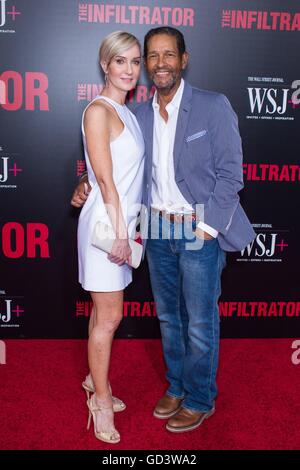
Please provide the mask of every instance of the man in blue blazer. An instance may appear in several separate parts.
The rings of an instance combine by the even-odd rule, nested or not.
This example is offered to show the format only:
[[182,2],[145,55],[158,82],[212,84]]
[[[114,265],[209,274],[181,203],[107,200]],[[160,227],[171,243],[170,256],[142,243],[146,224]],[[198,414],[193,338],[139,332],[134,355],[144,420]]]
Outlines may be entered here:
[[[167,419],[166,429],[175,433],[188,431],[196,428],[215,411],[215,398],[217,394],[216,380],[219,346],[219,319],[218,302],[222,269],[225,264],[225,251],[240,251],[255,238],[255,233],[240,204],[238,193],[243,188],[241,141],[238,128],[237,118],[225,95],[193,88],[181,78],[188,61],[184,38],[181,32],[171,27],[161,27],[150,30],[145,37],[144,56],[146,69],[156,88],[154,98],[136,108],[136,115],[144,135],[146,148],[146,159],[143,201],[146,214],[150,213],[149,236],[145,243],[152,287],[160,325],[169,386],[165,394],[158,402],[154,410],[154,416],[160,419]],[[73,205],[80,206],[85,197],[80,190],[74,193]],[[191,244],[191,230],[194,240]]]
[[[146,248],[151,280],[161,331],[169,388],[157,404],[153,414],[158,418],[168,419],[166,427],[170,432],[181,432],[195,429],[215,411],[214,402],[217,392],[216,383],[219,343],[219,315],[217,302],[220,292],[220,280],[225,261],[225,251],[239,251],[252,241],[255,234],[239,202],[238,192],[243,188],[241,141],[238,128],[237,118],[227,98],[223,95],[193,88],[180,77],[188,62],[183,35],[178,30],[163,27],[150,30],[145,38],[144,49],[145,67],[157,90],[152,100],[137,107],[136,114],[144,135],[146,147],[146,158],[144,196],[144,204],[151,214],[150,233]],[[182,229],[189,220],[198,240],[199,249],[193,249]]]

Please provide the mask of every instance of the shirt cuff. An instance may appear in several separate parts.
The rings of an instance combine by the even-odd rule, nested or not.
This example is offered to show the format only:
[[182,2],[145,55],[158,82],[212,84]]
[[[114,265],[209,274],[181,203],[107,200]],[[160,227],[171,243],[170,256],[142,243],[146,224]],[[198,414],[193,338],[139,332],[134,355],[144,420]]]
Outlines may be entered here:
[[216,238],[217,237],[219,232],[210,226],[206,224],[201,221],[200,221],[197,226],[199,228],[210,235],[214,238]]

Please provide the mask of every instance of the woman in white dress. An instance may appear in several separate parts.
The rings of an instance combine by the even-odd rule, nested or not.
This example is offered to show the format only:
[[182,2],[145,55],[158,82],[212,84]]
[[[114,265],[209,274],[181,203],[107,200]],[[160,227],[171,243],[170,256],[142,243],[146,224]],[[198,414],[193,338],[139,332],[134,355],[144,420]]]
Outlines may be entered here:
[[[125,105],[126,93],[135,87],[140,74],[141,62],[141,48],[137,39],[129,33],[116,31],[107,36],[102,43],[100,49],[100,63],[105,75],[105,85],[102,92],[85,108],[82,119],[82,133],[89,181],[92,188],[89,197],[80,214],[78,230],[79,281],[84,289],[90,291],[93,303],[93,309],[89,326],[88,355],[90,374],[82,384],[88,394],[89,422],[93,418],[95,435],[98,439],[111,443],[120,442],[120,436],[114,425],[114,411],[120,411],[126,407],[121,400],[112,397],[108,376],[112,341],[115,332],[123,316],[123,290],[132,280],[131,268],[126,262],[130,261],[131,250],[127,239],[134,238],[137,217],[141,204],[144,158],[144,141],[135,117]],[[91,244],[91,238],[94,227],[98,219],[114,228],[116,236],[111,253],[108,255]],[[94,392],[90,398],[88,392]]]

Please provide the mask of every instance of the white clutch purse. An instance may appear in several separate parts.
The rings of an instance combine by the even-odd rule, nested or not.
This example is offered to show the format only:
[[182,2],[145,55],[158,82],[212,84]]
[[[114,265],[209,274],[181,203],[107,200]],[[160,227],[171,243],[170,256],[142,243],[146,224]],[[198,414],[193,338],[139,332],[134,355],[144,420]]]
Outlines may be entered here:
[[[113,228],[106,224],[100,221],[98,221],[95,225],[92,236],[92,245],[106,252],[106,253],[110,253],[114,242],[116,237]],[[136,268],[140,265],[142,257],[143,249],[142,245],[134,240],[129,238],[129,244],[132,251],[131,257],[131,261],[130,266]]]

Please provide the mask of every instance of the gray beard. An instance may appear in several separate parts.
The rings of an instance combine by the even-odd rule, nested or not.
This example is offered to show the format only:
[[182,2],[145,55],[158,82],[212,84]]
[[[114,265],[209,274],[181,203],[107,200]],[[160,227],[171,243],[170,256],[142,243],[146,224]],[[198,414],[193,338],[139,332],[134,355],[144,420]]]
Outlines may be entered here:
[[168,84],[162,85],[161,86],[156,84],[155,80],[152,77],[152,80],[157,89],[161,91],[169,91],[173,89],[176,84],[176,77],[172,76],[172,78]]

